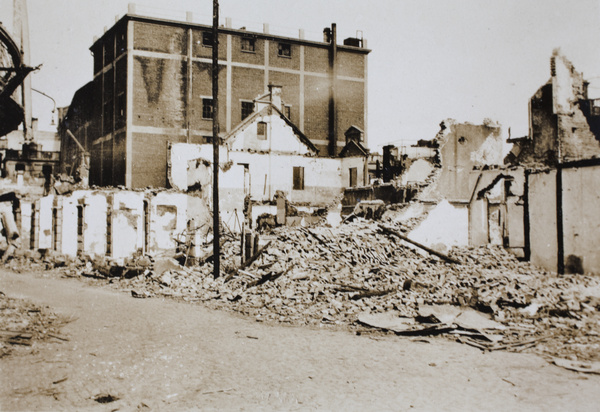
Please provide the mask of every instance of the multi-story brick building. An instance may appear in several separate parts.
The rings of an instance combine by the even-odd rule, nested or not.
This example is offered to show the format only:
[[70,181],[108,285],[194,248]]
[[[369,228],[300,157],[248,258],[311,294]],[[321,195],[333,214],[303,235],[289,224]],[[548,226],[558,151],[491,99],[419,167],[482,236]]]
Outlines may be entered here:
[[[88,128],[87,149],[91,154],[90,183],[103,186],[118,185],[134,188],[150,186],[163,187],[167,185],[167,149],[169,142],[204,143],[212,137],[212,27],[188,22],[178,22],[140,16],[132,9],[91,46],[94,59],[94,106],[92,121],[96,126]],[[301,30],[299,38],[282,37],[269,34],[267,25],[263,33],[231,28],[230,19],[219,30],[219,133],[224,136],[253,111],[253,99],[265,92],[270,84],[281,85],[286,114],[318,149],[320,156],[337,156],[346,142],[344,132],[353,125],[367,131],[367,58],[369,50],[363,47],[362,39],[347,38],[342,46],[337,44],[334,24],[324,31],[324,42],[304,40]],[[89,130],[97,134],[90,139]],[[365,131],[363,145],[367,144]]]

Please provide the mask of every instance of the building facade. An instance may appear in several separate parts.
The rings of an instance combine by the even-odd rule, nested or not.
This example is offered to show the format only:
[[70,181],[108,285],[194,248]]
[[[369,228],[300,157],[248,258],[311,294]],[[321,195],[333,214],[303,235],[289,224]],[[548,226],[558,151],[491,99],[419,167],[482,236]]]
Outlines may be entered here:
[[[133,188],[167,186],[167,151],[169,143],[207,143],[212,135],[212,27],[188,22],[177,22],[139,16],[132,9],[91,46],[94,59],[94,105],[91,130],[96,131],[86,148],[91,153],[90,184]],[[324,32],[324,43],[270,35],[267,26],[262,34],[234,28],[227,24],[219,28],[219,127],[221,136],[225,136],[253,110],[253,99],[265,92],[270,84],[282,85],[286,114],[314,144],[320,156],[337,156],[345,144],[344,132],[353,124],[366,131],[367,101],[367,57],[369,52],[359,39],[345,39],[346,45],[337,45],[334,26]]]

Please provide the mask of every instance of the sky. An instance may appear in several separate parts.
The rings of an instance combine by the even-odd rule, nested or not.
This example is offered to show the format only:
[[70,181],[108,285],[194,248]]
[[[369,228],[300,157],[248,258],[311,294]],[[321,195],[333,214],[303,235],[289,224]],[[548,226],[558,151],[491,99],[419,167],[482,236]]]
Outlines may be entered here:
[[[246,27],[250,31],[262,31],[262,24],[268,22],[271,34],[295,37],[302,28],[308,40],[322,40],[322,29],[336,22],[339,42],[360,32],[372,51],[368,58],[368,121],[367,130],[370,150],[377,151],[384,144],[402,145],[434,137],[442,120],[452,118],[462,122],[482,123],[485,118],[500,122],[506,138],[510,127],[512,137],[525,136],[528,131],[528,100],[550,78],[550,56],[557,47],[590,82],[590,98],[600,97],[600,50],[597,46],[600,35],[600,0],[268,0],[219,0],[221,23],[230,16],[234,28]],[[32,75],[32,87],[52,97],[59,107],[68,106],[75,91],[92,79],[92,58],[89,48],[94,40],[126,13],[128,0],[27,0],[30,29],[31,65],[43,67]],[[136,13],[184,21],[186,11],[192,11],[195,23],[212,24],[212,0],[138,0]],[[40,128],[49,130],[53,101],[38,93],[33,93],[33,114],[40,119]],[[0,20],[7,29],[12,30],[12,0],[0,0]]]

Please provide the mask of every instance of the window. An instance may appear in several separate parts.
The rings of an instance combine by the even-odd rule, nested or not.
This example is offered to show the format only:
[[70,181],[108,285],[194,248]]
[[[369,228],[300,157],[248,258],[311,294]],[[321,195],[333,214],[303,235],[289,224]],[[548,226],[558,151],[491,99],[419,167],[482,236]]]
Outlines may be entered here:
[[250,101],[242,101],[241,104],[241,120],[243,120],[252,114],[254,110],[254,103]]
[[257,123],[257,138],[260,140],[266,140],[267,138],[267,123],[262,121]]
[[304,190],[304,167],[293,167],[293,190]]
[[116,53],[118,57],[121,54],[126,51],[127,45],[126,36],[124,32],[116,34]]
[[213,117],[213,99],[211,98],[203,98],[202,101],[202,118],[205,119],[212,119]]
[[278,46],[278,56],[285,57],[291,57],[291,45],[286,43],[279,43]]
[[291,120],[291,105],[285,105],[283,109],[284,109],[284,114],[288,120]]
[[241,39],[241,50],[247,52],[255,52],[255,39],[253,38],[245,37]]
[[206,47],[212,47],[213,43],[213,33],[211,32],[202,32],[202,45]]
[[125,126],[126,122],[126,114],[125,110],[126,106],[125,92],[121,92],[117,95],[116,104],[116,113],[115,126],[117,130]]
[[353,187],[357,186],[357,168],[355,167],[353,168],[349,168],[349,187]]

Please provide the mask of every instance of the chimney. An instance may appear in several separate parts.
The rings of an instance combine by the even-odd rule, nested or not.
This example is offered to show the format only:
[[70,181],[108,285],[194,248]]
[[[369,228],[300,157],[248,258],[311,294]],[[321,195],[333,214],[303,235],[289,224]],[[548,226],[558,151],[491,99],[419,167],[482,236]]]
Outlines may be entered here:
[[281,97],[282,91],[282,86],[270,84],[269,86],[270,98],[271,102],[275,107],[281,111],[282,109],[282,101]]

